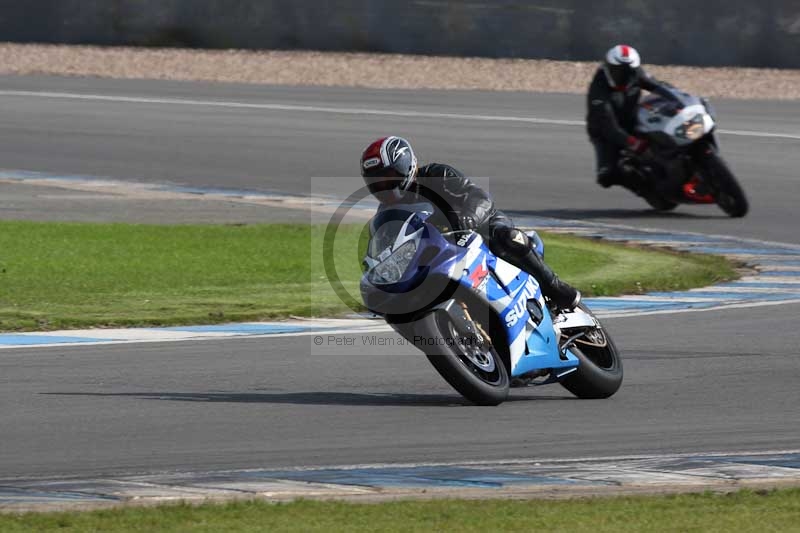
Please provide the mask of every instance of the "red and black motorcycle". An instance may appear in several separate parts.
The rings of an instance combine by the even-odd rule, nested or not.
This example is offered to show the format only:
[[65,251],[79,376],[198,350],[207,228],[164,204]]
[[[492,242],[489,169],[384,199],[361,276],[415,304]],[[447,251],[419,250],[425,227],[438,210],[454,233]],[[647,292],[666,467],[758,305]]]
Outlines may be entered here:
[[674,89],[675,101],[655,95],[649,95],[641,100],[637,119],[636,134],[649,142],[650,148],[640,155],[625,151],[618,164],[624,174],[637,176],[629,188],[644,199],[656,210],[665,211],[673,209],[679,204],[716,204],[730,217],[744,217],[748,211],[748,201],[740,185],[721,156],[715,137],[716,120],[714,111],[707,100]]

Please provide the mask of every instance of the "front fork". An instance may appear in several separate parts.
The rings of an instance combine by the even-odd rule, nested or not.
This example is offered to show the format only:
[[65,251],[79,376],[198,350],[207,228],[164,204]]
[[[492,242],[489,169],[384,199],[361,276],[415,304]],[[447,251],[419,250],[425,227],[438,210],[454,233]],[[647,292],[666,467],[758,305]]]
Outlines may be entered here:
[[719,188],[713,176],[710,176],[704,163],[707,158],[715,156],[719,153],[719,145],[716,137],[712,131],[701,140],[692,146],[691,157],[692,168],[690,176],[695,177],[699,177],[699,182],[704,183],[715,197],[718,192]]
[[692,146],[692,154],[693,158],[701,158],[710,154],[719,152],[719,143],[713,131]]

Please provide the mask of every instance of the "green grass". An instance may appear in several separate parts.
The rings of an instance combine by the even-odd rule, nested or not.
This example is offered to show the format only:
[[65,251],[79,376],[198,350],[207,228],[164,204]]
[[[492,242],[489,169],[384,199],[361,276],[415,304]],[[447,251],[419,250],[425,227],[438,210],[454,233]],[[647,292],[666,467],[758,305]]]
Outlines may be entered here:
[[661,532],[736,533],[791,532],[800,531],[800,488],[771,491],[744,491],[728,494],[689,494],[670,496],[593,498],[558,501],[546,500],[487,500],[401,501],[377,504],[359,504],[305,501],[283,504],[259,502],[235,502],[222,505],[206,504],[201,506],[169,505],[152,508],[129,508],[102,511],[13,515],[0,515],[0,532],[101,532],[115,533],[139,531],[158,532],[339,532],[425,532],[434,531],[481,532],[561,532],[622,533]]
[[666,250],[644,249],[632,246],[570,236],[541,233],[545,243],[545,256],[548,263],[562,278],[577,286],[586,296],[610,296],[624,294],[638,294],[646,292],[684,290],[737,278],[734,266],[723,257],[700,254],[683,253]]
[[[171,325],[265,319],[290,316],[327,316],[349,312],[329,284],[321,258],[323,226],[293,225],[215,225],[177,226],[19,222],[0,222],[0,331],[35,330],[99,326]],[[701,286],[736,276],[730,265],[722,258],[647,251],[556,235],[546,235],[548,262],[567,280],[574,283],[588,295],[603,295]],[[339,230],[333,250],[339,275],[352,300],[359,300],[357,287],[360,274],[359,242],[363,248],[362,226],[344,226]]]

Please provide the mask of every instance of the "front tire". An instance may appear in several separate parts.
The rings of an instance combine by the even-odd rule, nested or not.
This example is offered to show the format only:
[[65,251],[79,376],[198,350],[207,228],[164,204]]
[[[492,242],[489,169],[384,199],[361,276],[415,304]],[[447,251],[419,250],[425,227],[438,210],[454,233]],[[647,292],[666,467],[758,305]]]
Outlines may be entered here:
[[501,357],[490,344],[481,346],[461,335],[453,321],[446,312],[435,311],[419,319],[415,325],[415,343],[426,355],[428,359],[441,376],[457,391],[468,400],[478,405],[495,406],[506,400],[508,396],[510,383],[506,367]]
[[[608,333],[603,329],[601,330],[607,344],[603,347],[584,345],[575,345],[569,349],[580,361],[579,365],[576,370],[565,376],[559,383],[580,399],[601,399],[610,397],[617,392],[623,382],[623,369],[622,362],[615,344]],[[581,304],[581,309],[587,312],[590,310]]]
[[727,214],[731,217],[735,218],[744,217],[747,213],[749,209],[748,201],[743,190],[737,180],[724,161],[718,154],[712,151],[706,155],[703,162],[703,166],[709,180],[715,190],[715,195],[718,206]]

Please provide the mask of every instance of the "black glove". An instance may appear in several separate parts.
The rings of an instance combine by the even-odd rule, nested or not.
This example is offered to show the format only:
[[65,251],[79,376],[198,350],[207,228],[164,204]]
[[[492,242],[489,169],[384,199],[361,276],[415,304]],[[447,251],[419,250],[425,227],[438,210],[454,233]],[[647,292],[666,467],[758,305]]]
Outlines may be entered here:
[[636,154],[640,154],[646,151],[649,146],[649,142],[645,139],[639,137],[633,136],[629,136],[626,141],[629,149]]
[[459,223],[460,229],[465,230],[473,231],[477,228],[477,224],[473,216],[469,215],[459,215]]

